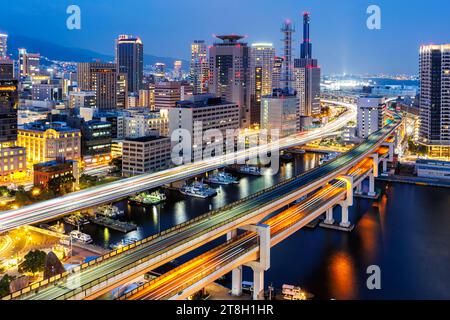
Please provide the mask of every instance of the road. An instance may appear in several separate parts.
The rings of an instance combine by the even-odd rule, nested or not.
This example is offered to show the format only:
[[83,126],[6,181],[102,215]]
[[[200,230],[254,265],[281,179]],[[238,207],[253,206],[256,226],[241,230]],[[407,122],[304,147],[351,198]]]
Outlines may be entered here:
[[343,105],[349,108],[342,116],[322,127],[309,132],[296,134],[262,146],[254,147],[244,151],[235,152],[232,156],[228,155],[220,156],[194,163],[180,166],[152,174],[146,174],[126,179],[80,191],[71,193],[67,195],[21,208],[0,213],[0,232],[10,230],[20,226],[34,224],[56,218],[62,215],[96,206],[113,201],[117,199],[150,189],[159,187],[176,181],[180,181],[224,166],[230,158],[234,158],[236,163],[249,156],[255,157],[259,154],[271,152],[276,149],[284,149],[303,144],[331,135],[343,127],[350,121],[355,119],[356,113],[356,106],[336,102],[336,104]]
[[97,279],[124,268],[137,261],[148,260],[165,252],[172,246],[176,246],[190,239],[197,238],[211,229],[215,229],[227,221],[237,219],[253,212],[257,209],[267,204],[283,198],[287,194],[306,187],[310,184],[325,177],[332,176],[365,155],[373,151],[380,142],[397,127],[393,123],[370,136],[368,140],[347,153],[324,165],[283,183],[276,188],[256,196],[252,196],[241,202],[221,211],[207,219],[203,219],[193,223],[182,229],[170,233],[165,237],[161,237],[111,258],[97,265],[92,266],[68,277],[59,285],[41,289],[39,293],[24,298],[27,299],[55,299],[73,291],[71,286],[76,278],[77,287],[85,285]]

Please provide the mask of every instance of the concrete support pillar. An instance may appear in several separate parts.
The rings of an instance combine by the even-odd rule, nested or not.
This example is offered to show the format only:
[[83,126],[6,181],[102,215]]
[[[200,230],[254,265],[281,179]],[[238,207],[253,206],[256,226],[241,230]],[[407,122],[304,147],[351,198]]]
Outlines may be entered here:
[[351,225],[349,221],[348,206],[345,200],[340,203],[340,205],[342,209],[342,217],[341,221],[340,226],[347,228]]
[[335,221],[333,217],[333,207],[331,207],[327,209],[326,214],[326,218],[324,222],[325,224],[329,224],[330,225],[334,224]]
[[253,272],[253,300],[263,300],[264,298],[264,269],[260,268],[261,267],[254,266],[253,268],[252,266]]
[[228,232],[227,235],[227,241],[228,241],[237,237],[237,229],[235,229],[233,230]]
[[347,204],[348,206],[352,206],[353,205],[354,189],[354,177],[352,176],[343,176],[342,178],[346,183],[346,188],[347,192],[346,197]]
[[355,194],[359,194],[358,195],[362,194],[362,182],[360,182],[356,187],[356,188]]
[[383,159],[382,164],[382,172],[385,173],[387,172],[387,159]]
[[375,188],[375,178],[373,174],[370,174],[369,177],[369,190],[368,195],[372,197],[376,195]]
[[379,155],[377,154],[372,154],[371,156],[373,159],[373,173],[374,177],[378,177],[379,175]]
[[240,266],[232,270],[232,290],[231,294],[234,296],[241,296],[242,294],[242,266]]

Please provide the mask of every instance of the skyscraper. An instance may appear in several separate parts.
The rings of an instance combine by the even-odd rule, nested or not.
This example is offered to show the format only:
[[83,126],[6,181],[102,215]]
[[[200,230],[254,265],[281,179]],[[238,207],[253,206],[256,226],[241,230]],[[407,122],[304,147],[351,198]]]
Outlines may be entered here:
[[209,65],[207,57],[207,48],[204,40],[196,40],[192,43],[191,48],[190,75],[190,82],[193,87],[194,94],[200,94],[207,93],[208,89],[208,81]]
[[284,62],[281,77],[281,88],[274,89],[271,94],[263,96],[261,100],[261,129],[268,130],[269,135],[273,136],[275,134],[274,130],[278,130],[280,136],[285,137],[296,133],[300,129],[299,106],[299,101],[295,91],[292,87],[292,40],[292,34],[294,31],[291,21],[287,20],[283,25],[281,30],[284,35],[283,44]]
[[123,73],[127,75],[128,87],[128,91],[136,93],[143,88],[143,65],[144,61],[143,54],[143,44],[140,38],[129,35],[120,35],[116,42],[116,60],[118,71],[119,73]]
[[183,61],[177,60],[175,61],[174,62],[174,66],[173,77],[175,81],[181,81],[182,79],[182,62]]
[[161,63],[159,62],[155,64],[154,69],[154,79],[155,83],[161,82],[165,81],[165,75],[166,65],[163,63]]
[[0,79],[13,79],[14,77],[14,64],[13,60],[5,59],[1,59],[0,57]]
[[271,43],[255,43],[251,45],[250,56],[250,82],[249,89],[250,91],[248,96],[250,100],[248,104],[250,107],[250,118],[251,124],[260,123],[261,97],[272,93],[272,80],[274,66],[275,50]]
[[420,115],[420,122],[419,141],[428,147],[428,151],[431,156],[442,157],[450,157],[450,44],[443,45],[427,45],[420,48]]
[[0,59],[5,59],[7,56],[7,43],[8,35],[6,34],[0,33]]
[[312,58],[312,45],[310,37],[310,17],[309,13],[303,13],[303,41],[301,45],[301,54],[300,59],[294,59],[294,87],[300,100],[300,114],[303,116],[315,116],[319,115],[321,111],[320,102],[320,84],[321,70],[317,60]]
[[281,78],[283,62],[283,58],[281,57],[276,56],[274,59],[274,62],[272,76],[272,89],[277,89],[281,87]]
[[18,88],[18,81],[11,79],[4,80],[0,80],[0,147],[5,143],[14,143],[17,139],[17,127],[18,119],[17,110],[19,101]]
[[78,86],[80,90],[87,91],[94,91],[96,94],[97,107],[102,110],[109,109],[116,109],[117,105],[117,64],[96,62],[90,63],[78,63]]
[[249,83],[249,48],[246,43],[238,42],[245,37],[237,35],[225,35],[216,37],[223,42],[217,42],[209,49],[210,63],[210,75],[209,92],[229,102],[233,102],[238,104],[240,108],[241,128],[245,128],[250,126],[250,113],[247,96],[249,92],[248,87]]
[[127,74],[123,73],[119,73],[117,76],[117,108],[120,109],[125,109],[129,106],[127,105],[128,99],[128,79]]

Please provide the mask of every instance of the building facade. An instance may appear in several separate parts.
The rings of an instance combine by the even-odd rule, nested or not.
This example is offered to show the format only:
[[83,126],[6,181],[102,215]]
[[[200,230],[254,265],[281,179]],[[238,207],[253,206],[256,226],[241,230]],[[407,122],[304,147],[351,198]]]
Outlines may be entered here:
[[26,149],[27,164],[33,164],[45,162],[62,158],[79,161],[81,158],[81,134],[80,130],[70,127],[66,123],[58,122],[49,123],[44,121],[25,124],[18,129],[18,139],[17,144]]
[[116,61],[119,74],[120,73],[126,74],[128,85],[128,91],[138,93],[143,87],[143,68],[144,60],[143,55],[144,51],[143,44],[140,38],[129,35],[120,35],[116,42]]
[[443,45],[434,45],[422,46],[420,49],[420,80],[421,84],[420,95],[420,119],[419,142],[428,147],[428,151],[431,156],[438,157],[450,157],[450,43]]
[[229,101],[238,104],[240,108],[240,125],[242,129],[251,126],[250,115],[250,109],[248,105],[249,84],[250,68],[249,48],[246,43],[240,42],[244,37],[236,35],[216,36],[223,42],[216,42],[209,50],[210,67],[209,92],[221,98],[225,101]]
[[191,52],[190,71],[189,75],[190,79],[190,82],[193,87],[193,94],[203,94],[208,92],[209,63],[207,56],[207,48],[206,44],[204,40],[195,40],[191,45]]
[[130,139],[126,139],[123,141],[122,152],[122,174],[127,177],[147,173],[160,171],[166,169],[170,166],[171,152],[171,143],[169,138],[156,135],[154,136],[149,136]]
[[357,104],[357,133],[359,138],[365,139],[373,133],[379,130],[383,127],[385,111],[385,102],[384,98],[375,96],[368,96],[359,98]]
[[96,95],[96,101],[97,107],[101,110],[107,110],[116,109],[117,105],[117,68],[115,64],[96,62],[91,63],[78,63],[78,86],[81,91],[93,91]]

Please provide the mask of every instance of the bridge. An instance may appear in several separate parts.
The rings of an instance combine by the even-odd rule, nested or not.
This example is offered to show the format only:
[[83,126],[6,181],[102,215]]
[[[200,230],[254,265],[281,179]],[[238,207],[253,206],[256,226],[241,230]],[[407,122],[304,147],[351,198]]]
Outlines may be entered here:
[[[333,197],[333,201],[325,201],[324,206],[312,212],[309,217],[324,214],[323,208],[327,213],[326,223],[333,223],[333,211],[329,209],[338,204],[343,208],[342,220],[340,224],[342,228],[349,227],[348,214],[348,206],[352,205],[354,188],[358,188],[367,176],[370,181],[370,193],[374,192],[373,178],[378,174],[379,163],[385,159],[393,159],[394,141],[390,138],[401,123],[401,119],[394,114],[393,120],[382,129],[372,135],[363,143],[331,162],[241,200],[218,210],[213,211],[165,231],[159,234],[113,252],[65,273],[23,289],[10,295],[5,299],[92,299],[113,288],[125,283],[130,279],[158,267],[223,235],[228,234],[230,239],[238,228],[262,228],[254,226],[274,212],[284,208],[305,195],[309,198],[319,190],[325,189],[334,180],[339,179],[339,184],[334,188],[342,188],[345,181],[345,200]],[[259,269],[256,283],[261,283],[262,268]],[[275,243],[284,236],[274,233],[275,240],[271,239]],[[266,232],[265,243],[269,239]]]
[[54,199],[37,203],[17,209],[0,213],[0,232],[8,231],[21,226],[33,224],[57,218],[64,215],[104,204],[147,190],[160,187],[177,181],[181,181],[225,166],[230,163],[240,163],[249,158],[255,158],[262,154],[267,154],[271,152],[286,149],[335,134],[339,130],[356,117],[356,109],[354,105],[339,102],[327,101],[349,109],[337,119],[320,128],[304,133],[297,134],[263,145],[197,162],[183,165],[155,173],[141,175],[76,192]]

